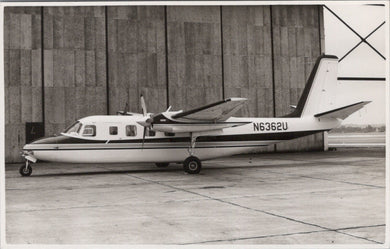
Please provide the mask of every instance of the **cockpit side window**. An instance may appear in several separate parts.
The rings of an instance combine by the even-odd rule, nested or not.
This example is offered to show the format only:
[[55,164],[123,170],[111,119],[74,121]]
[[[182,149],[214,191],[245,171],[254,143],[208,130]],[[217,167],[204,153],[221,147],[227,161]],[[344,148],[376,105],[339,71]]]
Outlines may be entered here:
[[96,136],[96,126],[94,125],[85,125],[83,132],[83,134],[81,135],[86,136],[90,136],[88,137]]
[[134,125],[127,125],[126,128],[126,136],[136,136],[137,134],[137,127]]
[[82,125],[79,121],[77,121],[74,123],[66,129],[65,129],[64,133],[70,134],[72,133],[76,133],[78,134],[80,132]]

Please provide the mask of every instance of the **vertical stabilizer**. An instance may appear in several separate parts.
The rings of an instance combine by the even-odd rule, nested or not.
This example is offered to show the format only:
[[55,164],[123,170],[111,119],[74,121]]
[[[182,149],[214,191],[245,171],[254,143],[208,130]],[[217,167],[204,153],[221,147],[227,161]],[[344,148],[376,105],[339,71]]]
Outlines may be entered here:
[[332,55],[321,55],[317,60],[313,69],[306,84],[303,92],[300,98],[297,106],[295,110],[290,114],[285,117],[297,117],[312,116],[319,113],[329,110],[335,109],[335,96],[337,96],[337,80],[338,58]]

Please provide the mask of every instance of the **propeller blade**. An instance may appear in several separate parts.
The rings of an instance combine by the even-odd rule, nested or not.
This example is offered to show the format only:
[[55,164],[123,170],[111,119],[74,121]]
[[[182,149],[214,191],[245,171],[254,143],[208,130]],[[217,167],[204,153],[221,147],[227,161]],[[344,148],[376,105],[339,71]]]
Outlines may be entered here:
[[145,116],[147,115],[147,111],[145,101],[143,96],[141,93],[140,98],[140,102],[143,113],[144,117]]
[[147,127],[145,126],[144,125],[143,133],[142,146],[142,151],[144,147],[145,135]]

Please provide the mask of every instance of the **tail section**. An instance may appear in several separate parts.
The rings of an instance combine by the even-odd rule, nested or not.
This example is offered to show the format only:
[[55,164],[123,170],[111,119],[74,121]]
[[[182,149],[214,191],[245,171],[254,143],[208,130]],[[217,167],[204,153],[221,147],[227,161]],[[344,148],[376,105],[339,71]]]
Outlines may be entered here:
[[343,119],[361,108],[369,102],[359,102],[351,105],[341,106],[336,99],[340,94],[337,90],[337,85],[338,57],[331,55],[321,55],[317,60],[308,80],[305,87],[302,95],[294,112],[293,112],[285,117],[305,117],[309,116],[338,118]]

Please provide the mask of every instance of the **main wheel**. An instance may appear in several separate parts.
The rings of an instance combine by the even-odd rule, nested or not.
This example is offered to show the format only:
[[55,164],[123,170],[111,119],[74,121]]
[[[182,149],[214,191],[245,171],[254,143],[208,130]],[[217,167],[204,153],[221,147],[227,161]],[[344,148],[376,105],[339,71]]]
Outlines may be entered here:
[[169,163],[156,163],[156,166],[159,168],[165,168],[169,166]]
[[19,170],[19,172],[21,175],[22,176],[30,176],[32,173],[32,168],[29,164],[27,167],[27,169],[25,165],[22,165]]
[[190,174],[198,174],[201,170],[201,162],[198,158],[194,156],[191,156],[186,159],[185,160],[183,164],[184,171]]

